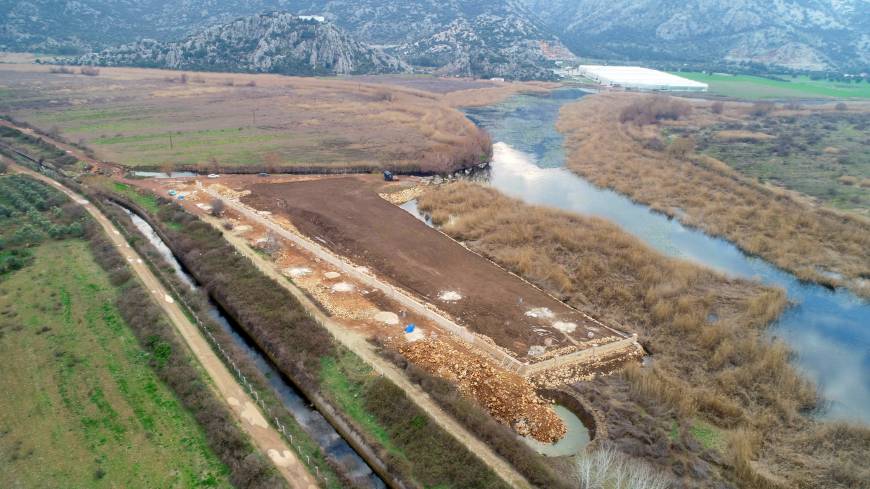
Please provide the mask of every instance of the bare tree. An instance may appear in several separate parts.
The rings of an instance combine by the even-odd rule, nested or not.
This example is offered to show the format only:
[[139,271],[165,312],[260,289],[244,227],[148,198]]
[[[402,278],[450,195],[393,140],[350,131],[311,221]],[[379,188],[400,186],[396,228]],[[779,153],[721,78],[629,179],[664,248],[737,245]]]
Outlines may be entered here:
[[840,111],[846,111],[848,108],[847,104],[843,102],[842,102],[835,104],[835,110]]
[[724,110],[724,103],[721,101],[715,101],[711,106],[711,111],[715,114],[722,114]]

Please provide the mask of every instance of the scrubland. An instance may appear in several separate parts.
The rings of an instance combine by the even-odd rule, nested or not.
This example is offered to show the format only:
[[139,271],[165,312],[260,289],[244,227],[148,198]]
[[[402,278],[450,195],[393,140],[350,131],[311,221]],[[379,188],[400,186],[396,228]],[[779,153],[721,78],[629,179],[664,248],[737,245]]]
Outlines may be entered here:
[[868,456],[868,445],[859,443],[870,435],[866,428],[818,423],[806,416],[818,403],[815,388],[792,368],[789,349],[766,335],[764,329],[786,306],[785,292],[748,281],[728,278],[693,264],[663,256],[605,220],[530,206],[502,195],[489,187],[463,182],[433,189],[419,198],[419,206],[447,234],[572,305],[623,328],[640,333],[641,342],[653,356],[650,367],[629,366],[620,374],[575,386],[606,414],[611,441],[625,453],[654,460],[658,470],[671,470],[691,485],[712,486],[716,480],[726,480],[743,487],[773,487],[762,481],[783,481],[777,487],[854,487],[837,475],[848,468],[858,477],[868,477],[867,470],[852,461]]
[[[775,109],[769,104],[741,105],[730,103],[723,109],[704,101],[690,102],[657,96],[617,93],[606,93],[586,97],[579,102],[563,107],[557,127],[565,136],[568,168],[599,186],[613,189],[687,224],[728,239],[750,254],[758,255],[803,279],[833,286],[846,286],[864,296],[870,295],[870,221],[815,205],[789,191],[760,184],[712,157],[698,153],[691,135],[694,129],[723,120],[763,116]],[[724,110],[724,114],[714,114],[715,110]]]
[[447,172],[487,160],[491,150],[490,138],[455,109],[441,101],[441,95],[397,86],[369,84],[347,79],[322,79],[259,75],[203,73],[182,77],[180,72],[140,69],[103,68],[97,76],[50,73],[48,67],[28,65],[1,65],[0,74],[5,83],[0,93],[0,112],[26,122],[92,151],[95,157],[134,168],[163,171],[175,169],[221,172],[293,171],[310,173],[378,170],[386,168],[404,172]]

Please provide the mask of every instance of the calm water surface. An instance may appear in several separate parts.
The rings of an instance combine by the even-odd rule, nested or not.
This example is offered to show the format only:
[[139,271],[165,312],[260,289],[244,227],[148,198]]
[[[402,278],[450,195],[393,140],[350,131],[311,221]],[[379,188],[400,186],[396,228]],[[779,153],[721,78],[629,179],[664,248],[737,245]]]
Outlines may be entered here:
[[797,366],[818,384],[827,404],[822,416],[830,418],[860,420],[870,425],[870,303],[843,289],[832,291],[820,286],[800,282],[792,275],[761,259],[747,256],[729,242],[686,227],[612,191],[600,189],[564,168],[563,138],[555,127],[560,107],[585,95],[581,90],[566,89],[544,96],[520,95],[498,105],[468,110],[468,117],[488,130],[496,142],[489,183],[503,192],[533,204],[540,204],[580,213],[596,215],[611,220],[664,254],[693,261],[734,276],[756,279],[764,283],[784,288],[793,304],[770,329],[771,334],[788,342],[795,352]]

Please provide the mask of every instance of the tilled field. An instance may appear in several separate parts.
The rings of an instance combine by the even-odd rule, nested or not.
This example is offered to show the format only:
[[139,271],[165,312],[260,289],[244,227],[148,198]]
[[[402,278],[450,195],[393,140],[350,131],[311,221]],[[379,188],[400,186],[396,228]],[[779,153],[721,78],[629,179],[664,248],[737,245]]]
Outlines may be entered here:
[[473,331],[485,335],[520,359],[533,361],[548,357],[547,353],[572,349],[581,342],[612,335],[612,333],[590,322],[582,315],[458,244],[377,195],[378,180],[373,177],[344,177],[298,182],[250,185],[251,194],[241,198],[244,204],[288,218],[299,231],[340,254],[368,267],[379,275],[434,304]]

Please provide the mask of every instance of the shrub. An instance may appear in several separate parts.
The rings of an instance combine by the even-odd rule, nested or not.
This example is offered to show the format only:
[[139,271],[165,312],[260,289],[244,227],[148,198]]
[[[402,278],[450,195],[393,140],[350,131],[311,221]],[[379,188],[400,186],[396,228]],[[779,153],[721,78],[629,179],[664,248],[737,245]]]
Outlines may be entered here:
[[848,108],[847,104],[843,102],[840,102],[835,105],[835,110],[840,111],[844,111],[848,110]]
[[210,214],[215,217],[219,217],[222,215],[225,208],[225,204],[223,200],[216,198],[210,202],[211,209]]
[[631,122],[637,125],[648,125],[664,120],[677,120],[683,117],[688,116],[691,112],[691,105],[684,101],[675,98],[661,95],[639,97],[639,98],[623,109],[620,115],[620,122],[624,123]]
[[766,116],[772,112],[775,108],[775,104],[768,102],[757,102],[752,105],[749,114],[755,117],[762,117]]
[[711,106],[711,111],[715,114],[722,114],[724,110],[724,103],[721,101],[715,101]]
[[80,68],[80,72],[82,75],[91,76],[98,76],[100,72],[101,71],[97,68],[92,66],[83,66]]

